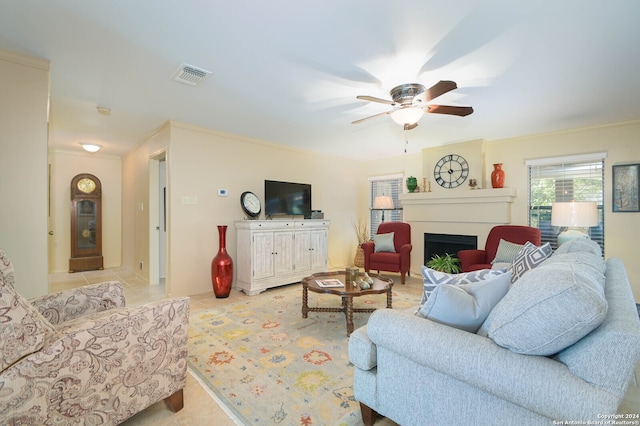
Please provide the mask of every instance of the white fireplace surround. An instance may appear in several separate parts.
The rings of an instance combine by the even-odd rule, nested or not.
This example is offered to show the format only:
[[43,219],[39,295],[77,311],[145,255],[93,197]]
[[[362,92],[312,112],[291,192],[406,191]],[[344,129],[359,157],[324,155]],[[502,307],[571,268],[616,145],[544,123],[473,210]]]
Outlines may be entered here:
[[516,188],[500,188],[498,189],[461,190],[460,191],[407,193],[401,194],[399,198],[403,207],[403,220],[411,225],[411,235],[413,247],[411,255],[411,273],[419,276],[424,254],[423,239],[424,233],[433,233],[463,235],[477,235],[478,247],[483,249],[488,233],[495,225],[511,224],[511,209],[516,197]]

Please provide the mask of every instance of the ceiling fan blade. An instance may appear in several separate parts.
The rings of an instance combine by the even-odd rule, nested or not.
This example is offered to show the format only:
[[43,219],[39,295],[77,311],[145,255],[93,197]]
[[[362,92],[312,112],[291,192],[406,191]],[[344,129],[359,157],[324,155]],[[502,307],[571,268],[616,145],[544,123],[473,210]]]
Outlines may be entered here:
[[461,116],[465,116],[469,115],[473,113],[473,108],[471,107],[452,106],[440,105],[428,105],[425,109],[426,112],[430,113],[445,114]]
[[388,112],[384,112],[380,113],[367,117],[353,121],[352,124],[357,124],[368,120],[379,116],[391,114],[392,111],[386,111]]
[[386,104],[394,106],[397,104],[394,101],[388,100],[383,99],[371,96],[364,95],[360,95],[355,97],[357,98],[357,99],[374,102]]
[[457,88],[457,84],[453,81],[442,80],[437,83],[428,89],[423,93],[426,98],[426,102],[436,98],[448,92]]

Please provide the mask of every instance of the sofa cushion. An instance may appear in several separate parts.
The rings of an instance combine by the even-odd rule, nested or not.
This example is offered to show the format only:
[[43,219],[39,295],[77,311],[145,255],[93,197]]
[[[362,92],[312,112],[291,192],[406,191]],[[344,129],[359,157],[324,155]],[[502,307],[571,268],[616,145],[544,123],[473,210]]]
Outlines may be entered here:
[[485,269],[457,274],[450,274],[442,272],[424,266],[422,267],[423,287],[423,296],[420,304],[424,305],[427,301],[429,297],[438,285],[443,284],[468,284],[494,278],[495,277],[504,274],[507,270]]
[[559,246],[554,253],[556,255],[567,253],[583,252],[587,252],[595,255],[598,257],[602,258],[602,250],[599,244],[591,239],[585,238],[578,238],[567,242]]
[[42,348],[46,339],[55,332],[53,328],[37,311],[29,302],[16,292],[11,284],[6,281],[4,273],[0,271],[0,371],[3,371],[21,358],[37,351]]
[[524,246],[519,251],[509,269],[512,274],[512,282],[516,282],[523,274],[539,265],[547,259],[552,253],[552,249],[549,243],[546,243],[539,247],[530,242],[526,242]]
[[485,320],[496,304],[507,294],[511,281],[511,274],[507,272],[498,275],[488,274],[486,279],[468,284],[439,284],[425,303],[418,311],[416,315],[469,332],[475,333]]
[[394,232],[383,234],[376,234],[374,237],[375,252],[395,252],[394,239]]
[[524,246],[519,244],[514,243],[501,239],[500,239],[495,258],[490,263],[512,263],[520,250]]
[[604,320],[607,310],[607,304],[602,285],[604,279],[599,262],[593,263],[595,256],[578,261],[580,254],[568,254],[551,257],[542,264],[521,277],[490,314],[485,326],[488,336],[499,345],[518,353],[533,355],[552,355],[571,345],[593,330]]
[[640,358],[640,323],[629,281],[622,260],[617,258],[609,258],[606,262],[606,280],[605,293],[609,305],[606,318],[600,326],[582,339],[557,354],[554,359],[565,364],[571,372],[596,388],[604,390],[613,395],[624,395],[636,365]]

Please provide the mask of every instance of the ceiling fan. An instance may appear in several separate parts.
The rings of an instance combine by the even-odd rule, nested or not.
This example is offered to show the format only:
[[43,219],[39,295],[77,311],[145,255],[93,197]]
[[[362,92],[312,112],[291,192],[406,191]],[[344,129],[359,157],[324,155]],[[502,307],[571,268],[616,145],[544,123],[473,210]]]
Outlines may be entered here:
[[422,84],[416,83],[404,84],[394,87],[390,92],[392,100],[388,100],[366,95],[358,95],[357,99],[391,105],[394,109],[354,121],[351,124],[357,124],[375,117],[386,115],[391,115],[391,118],[397,123],[404,126],[404,130],[410,130],[418,126],[418,122],[424,113],[433,113],[466,116],[473,113],[473,108],[466,106],[428,105],[428,102],[448,92],[457,88],[457,84],[452,81],[441,80],[427,90]]

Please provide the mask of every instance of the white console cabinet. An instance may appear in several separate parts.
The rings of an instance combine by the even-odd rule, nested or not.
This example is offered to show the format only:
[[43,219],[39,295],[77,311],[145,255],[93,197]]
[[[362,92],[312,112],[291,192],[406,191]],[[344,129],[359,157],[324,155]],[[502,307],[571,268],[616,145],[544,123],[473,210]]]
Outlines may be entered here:
[[306,220],[248,220],[235,222],[237,233],[236,287],[250,295],[255,295],[269,288],[292,283],[298,282],[303,278],[314,273],[327,271],[328,251],[328,233],[329,221],[325,220],[310,219]]

